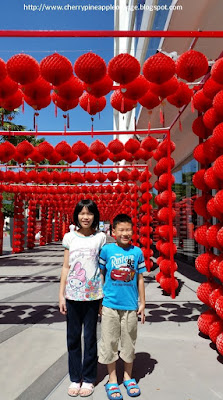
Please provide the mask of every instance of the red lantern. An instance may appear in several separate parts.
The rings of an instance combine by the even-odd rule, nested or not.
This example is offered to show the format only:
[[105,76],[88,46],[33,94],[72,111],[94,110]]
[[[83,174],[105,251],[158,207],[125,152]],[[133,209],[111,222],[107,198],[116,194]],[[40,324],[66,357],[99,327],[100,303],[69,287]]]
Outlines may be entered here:
[[81,107],[91,115],[95,115],[96,113],[100,112],[105,108],[106,104],[106,99],[104,96],[99,98],[97,98],[85,92],[79,99],[79,103]]
[[127,54],[122,53],[118,55],[111,59],[108,65],[108,73],[112,80],[119,83],[124,85],[129,83],[136,79],[140,72],[140,65],[137,59],[134,57],[126,53]]
[[60,155],[64,160],[64,156],[65,157],[70,154],[72,150],[70,145],[65,141],[62,141],[56,145],[55,148],[56,152],[60,154]]
[[210,327],[213,322],[217,320],[217,318],[216,313],[212,310],[207,310],[200,315],[198,319],[198,328],[203,334],[208,336]]
[[80,79],[86,83],[91,84],[102,79],[105,76],[106,72],[106,65],[104,60],[99,56],[94,53],[90,52],[80,56],[76,61],[74,65],[74,70],[76,74]]
[[212,107],[211,107],[204,113],[203,118],[203,122],[206,128],[211,131],[222,121],[223,117],[216,113],[215,109]]
[[153,93],[149,90],[145,95],[138,100],[138,101],[141,105],[149,110],[151,110],[156,107],[160,104],[160,100],[158,96]]
[[29,84],[23,86],[22,89],[23,93],[27,96],[35,100],[43,97],[47,97],[50,96],[51,86],[47,81],[40,76],[35,80],[35,81]]
[[5,98],[1,103],[1,107],[8,111],[12,111],[17,108],[21,106],[23,102],[23,95],[21,90],[19,88],[13,95]]
[[174,75],[171,79],[159,85],[155,83],[151,83],[150,88],[151,92],[152,92],[156,95],[162,98],[166,98],[166,97],[175,93],[178,87],[179,83],[176,77]]
[[76,77],[72,75],[70,79],[60,85],[54,87],[54,90],[57,95],[69,101],[71,101],[79,97],[83,94],[84,86],[82,82]]
[[188,82],[192,82],[204,75],[207,72],[208,68],[208,61],[206,56],[200,52],[191,49],[180,56],[176,62],[176,72],[179,77],[188,81]]
[[137,100],[145,95],[146,93],[149,89],[150,85],[148,81],[141,75],[139,75],[135,80],[122,87],[120,89],[123,96],[132,100]]
[[213,78],[209,78],[205,83],[203,87],[203,91],[205,96],[212,100],[219,91],[223,89],[223,84],[220,84],[216,82]]
[[72,149],[73,153],[79,156],[79,157],[87,153],[89,149],[87,145],[83,142],[81,141],[77,141],[79,142],[74,143],[72,147]]
[[7,97],[12,95],[17,92],[18,88],[18,84],[10,78],[7,75],[6,78],[2,80],[0,80],[0,98],[3,99]]
[[108,145],[108,147],[107,145],[109,151],[114,154],[118,154],[122,152],[124,150],[124,146],[122,142],[118,139],[113,139],[115,140],[110,141]]
[[88,151],[85,153],[81,156],[80,155],[80,160],[85,164],[86,164],[92,161],[94,157],[92,153],[89,151]]
[[136,139],[130,138],[125,144],[125,150],[130,153],[133,154],[135,154],[140,147],[140,142]]
[[66,98],[58,96],[55,92],[53,93],[52,93],[51,97],[53,101],[56,105],[58,107],[65,112],[66,112],[74,108],[78,105],[79,101],[79,99],[78,98],[74,98],[70,100],[67,100]]
[[214,64],[211,69],[211,76],[213,79],[215,81],[220,84],[223,84],[223,58],[219,58]]
[[45,141],[41,143],[40,143],[37,148],[40,154],[46,158],[48,159],[49,156],[53,153],[54,149],[52,145],[46,141]]
[[141,143],[141,148],[149,152],[151,152],[151,151],[156,149],[158,145],[158,143],[157,139],[156,139],[151,136],[148,136],[144,138]]
[[175,72],[175,63],[170,57],[165,55],[161,53],[157,53],[146,60],[143,66],[143,74],[147,80],[159,84],[161,84],[167,81],[172,78]]
[[203,118],[204,117],[200,116],[193,121],[192,128],[193,132],[199,137],[205,139],[207,139],[209,135],[210,137],[211,131],[207,129],[206,124],[204,124]]
[[106,148],[105,144],[101,141],[99,140],[97,140],[91,144],[89,148],[92,153],[98,155],[100,155],[104,153],[106,149]]
[[173,105],[179,108],[190,103],[193,92],[184,82],[179,82],[178,88],[177,88],[176,92],[172,95],[167,97],[168,102]]
[[23,85],[28,84],[34,81],[39,77],[40,71],[39,65],[37,61],[32,57],[30,55],[24,54],[17,54],[10,58],[7,62],[7,72],[11,79],[15,80],[14,81]]
[[39,99],[34,99],[29,97],[25,95],[24,94],[24,99],[27,104],[31,106],[34,110],[41,110],[42,108],[46,108],[51,102],[51,98],[50,96],[38,98]]
[[208,110],[212,105],[212,100],[205,96],[203,90],[204,89],[201,89],[194,94],[193,99],[194,108],[200,112],[204,112]]
[[222,111],[223,105],[223,90],[221,90],[221,91],[217,93],[213,100],[213,105],[215,112],[216,110],[217,115],[220,115],[218,116],[223,117],[223,109]]
[[34,151],[34,147],[31,143],[26,140],[25,140],[21,142],[17,145],[17,147],[16,148],[18,153],[22,154],[23,157],[27,157]]
[[4,80],[6,77],[7,76],[6,65],[4,61],[4,59],[3,61],[0,57],[0,81]]
[[60,85],[70,79],[73,73],[73,70],[71,62],[65,57],[57,53],[48,56],[43,59],[40,63],[40,68],[41,74],[45,80],[46,80],[56,86]]
[[112,89],[113,85],[113,82],[111,78],[107,75],[105,75],[101,80],[91,84],[87,84],[85,83],[84,87],[87,92],[92,95],[98,98],[99,97],[104,96],[109,93]]
[[113,181],[117,180],[117,173],[113,171],[110,171],[107,175],[107,179],[111,181],[111,182],[115,182]]
[[219,344],[219,340],[221,337],[220,335],[222,335],[222,340],[221,346],[222,350],[221,349],[221,354],[223,354],[223,321],[219,319],[218,321],[214,321],[210,326],[209,329],[209,333],[208,333],[210,338],[213,343],[217,343],[216,342],[219,335],[218,343],[218,346],[220,349]]
[[136,107],[137,102],[135,100],[131,100],[123,96],[120,90],[115,90],[111,96],[110,98],[110,102],[113,108],[122,113],[125,113],[132,110],[135,106]]

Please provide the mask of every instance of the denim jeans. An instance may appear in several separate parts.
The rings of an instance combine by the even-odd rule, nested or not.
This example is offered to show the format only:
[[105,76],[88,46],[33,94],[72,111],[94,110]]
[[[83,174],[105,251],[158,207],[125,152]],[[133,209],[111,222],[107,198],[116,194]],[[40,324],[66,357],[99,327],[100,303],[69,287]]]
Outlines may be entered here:
[[[79,382],[83,380],[84,382],[93,383],[96,381],[97,369],[97,342],[96,331],[99,306],[100,300],[88,301],[78,301],[66,300],[67,308],[67,336],[68,358],[69,373],[71,382]],[[82,324],[84,327],[84,355],[82,361],[82,349],[81,344]]]

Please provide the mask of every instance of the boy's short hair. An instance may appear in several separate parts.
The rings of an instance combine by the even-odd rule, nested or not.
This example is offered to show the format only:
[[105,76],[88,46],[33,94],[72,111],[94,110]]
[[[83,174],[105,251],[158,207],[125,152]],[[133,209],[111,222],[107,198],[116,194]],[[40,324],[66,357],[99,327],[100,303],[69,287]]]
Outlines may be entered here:
[[124,222],[130,223],[133,227],[133,223],[131,217],[129,215],[122,213],[124,214],[118,214],[113,220],[113,229],[115,229],[118,224]]
[[73,216],[73,220],[76,226],[78,226],[80,229],[80,225],[78,219],[78,215],[82,210],[85,206],[93,215],[94,213],[94,218],[93,222],[91,226],[93,229],[98,228],[99,224],[100,216],[98,208],[95,202],[90,199],[83,199],[78,202],[75,208]]

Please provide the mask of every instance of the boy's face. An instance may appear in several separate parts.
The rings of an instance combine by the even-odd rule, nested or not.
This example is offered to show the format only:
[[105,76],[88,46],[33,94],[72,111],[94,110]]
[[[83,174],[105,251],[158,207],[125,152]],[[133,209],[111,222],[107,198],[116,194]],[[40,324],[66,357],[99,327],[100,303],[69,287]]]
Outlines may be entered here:
[[116,241],[119,246],[124,247],[128,247],[133,233],[132,224],[128,222],[121,222],[117,224],[115,228],[113,228],[112,233],[116,238]]

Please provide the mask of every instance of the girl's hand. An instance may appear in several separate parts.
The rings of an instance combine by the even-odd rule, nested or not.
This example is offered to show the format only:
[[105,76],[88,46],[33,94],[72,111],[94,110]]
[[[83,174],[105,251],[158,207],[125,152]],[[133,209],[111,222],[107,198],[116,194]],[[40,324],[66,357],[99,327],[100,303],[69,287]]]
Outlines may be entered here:
[[140,304],[139,309],[138,307],[137,315],[141,315],[141,324],[144,324],[145,322],[145,313],[144,315],[145,310],[145,306],[144,304]]
[[60,313],[64,315],[65,315],[67,314],[67,310],[65,298],[63,297],[62,296],[59,300],[59,305]]

